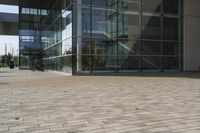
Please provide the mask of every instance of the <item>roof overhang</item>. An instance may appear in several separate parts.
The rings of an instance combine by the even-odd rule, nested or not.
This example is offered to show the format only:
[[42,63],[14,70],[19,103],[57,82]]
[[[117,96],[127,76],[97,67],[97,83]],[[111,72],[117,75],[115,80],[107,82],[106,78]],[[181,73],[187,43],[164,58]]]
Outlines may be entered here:
[[19,0],[0,0],[0,4],[11,5],[19,5],[18,2],[19,4]]

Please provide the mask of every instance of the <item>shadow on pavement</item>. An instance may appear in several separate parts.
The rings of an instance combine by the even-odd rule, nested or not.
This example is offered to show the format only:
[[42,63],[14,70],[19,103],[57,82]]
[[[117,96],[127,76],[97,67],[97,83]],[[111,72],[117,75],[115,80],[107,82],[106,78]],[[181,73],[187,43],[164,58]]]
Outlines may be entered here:
[[164,77],[169,78],[189,78],[200,79],[200,72],[145,72],[143,73],[130,73],[132,74],[128,73],[102,73],[86,74],[75,74],[75,76],[120,76],[124,77],[122,76],[127,77],[155,77],[153,78],[157,77],[166,78]]

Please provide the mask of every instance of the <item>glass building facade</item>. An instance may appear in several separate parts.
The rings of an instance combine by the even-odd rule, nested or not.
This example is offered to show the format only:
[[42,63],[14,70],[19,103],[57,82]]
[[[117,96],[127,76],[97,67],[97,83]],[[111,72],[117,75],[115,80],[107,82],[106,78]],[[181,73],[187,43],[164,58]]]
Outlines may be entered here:
[[34,7],[30,0],[20,0],[20,56],[21,68],[30,68],[33,64],[38,62],[44,64],[46,69],[74,73],[88,73],[111,72],[115,73],[126,72],[134,72],[159,71],[163,72],[168,71],[182,71],[183,63],[183,11],[183,0],[37,0],[31,0],[38,4]]

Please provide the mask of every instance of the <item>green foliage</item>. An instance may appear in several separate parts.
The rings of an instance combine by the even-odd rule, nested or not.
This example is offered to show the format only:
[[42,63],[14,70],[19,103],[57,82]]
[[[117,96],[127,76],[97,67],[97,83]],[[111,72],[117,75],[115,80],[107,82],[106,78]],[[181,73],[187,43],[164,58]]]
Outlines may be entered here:
[[3,55],[1,58],[0,63],[0,67],[7,67],[12,59],[12,55],[10,53],[7,55]]
[[4,66],[6,65],[0,62],[0,68],[2,67],[6,67]]

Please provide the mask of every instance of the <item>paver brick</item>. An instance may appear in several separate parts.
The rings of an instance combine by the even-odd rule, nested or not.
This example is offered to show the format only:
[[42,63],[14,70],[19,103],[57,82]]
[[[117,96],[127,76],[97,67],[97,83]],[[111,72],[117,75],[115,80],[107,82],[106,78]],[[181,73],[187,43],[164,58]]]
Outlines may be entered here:
[[9,133],[13,132],[28,133],[153,133],[157,132],[164,133],[200,133],[200,73],[182,73],[160,74],[141,74],[129,76],[67,76],[56,73],[48,72],[40,72],[24,71],[4,69],[0,69],[0,133]]

